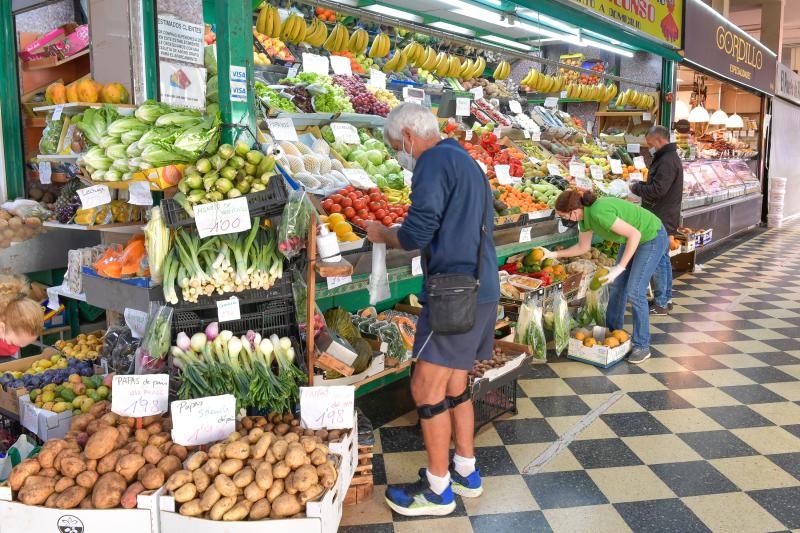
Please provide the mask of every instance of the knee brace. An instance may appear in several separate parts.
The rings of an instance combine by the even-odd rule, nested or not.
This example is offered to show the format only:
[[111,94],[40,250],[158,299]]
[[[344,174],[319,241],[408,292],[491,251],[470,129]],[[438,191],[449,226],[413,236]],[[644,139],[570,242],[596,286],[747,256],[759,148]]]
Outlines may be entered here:
[[417,411],[420,419],[430,419],[443,413],[449,409],[449,402],[447,398],[433,405],[427,404],[417,407]]
[[452,409],[464,402],[470,400],[471,396],[469,386],[467,386],[464,391],[464,392],[457,396],[446,396],[445,402],[448,402],[449,407],[447,408]]

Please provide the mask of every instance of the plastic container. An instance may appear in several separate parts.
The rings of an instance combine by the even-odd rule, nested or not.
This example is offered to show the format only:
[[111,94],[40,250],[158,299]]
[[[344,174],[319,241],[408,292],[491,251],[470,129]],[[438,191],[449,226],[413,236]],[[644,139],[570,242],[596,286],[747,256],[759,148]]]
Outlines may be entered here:
[[320,257],[323,262],[332,263],[336,263],[342,260],[342,257],[339,252],[339,246],[337,240],[337,234],[330,232],[326,224],[321,224],[319,227],[319,234],[317,237],[317,250]]

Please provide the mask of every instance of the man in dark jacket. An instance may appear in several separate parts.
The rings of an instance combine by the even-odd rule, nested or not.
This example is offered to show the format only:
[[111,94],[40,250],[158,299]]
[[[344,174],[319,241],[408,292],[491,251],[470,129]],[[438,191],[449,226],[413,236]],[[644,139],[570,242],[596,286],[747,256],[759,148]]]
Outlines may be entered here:
[[[651,127],[645,138],[653,156],[647,182],[635,182],[630,185],[631,191],[642,199],[642,206],[654,213],[660,218],[668,234],[674,234],[679,226],[683,189],[683,166],[675,144],[669,142],[669,132],[665,127],[659,125]],[[668,249],[651,280],[655,298],[650,310],[653,315],[666,315],[671,306],[672,290],[672,269]]]

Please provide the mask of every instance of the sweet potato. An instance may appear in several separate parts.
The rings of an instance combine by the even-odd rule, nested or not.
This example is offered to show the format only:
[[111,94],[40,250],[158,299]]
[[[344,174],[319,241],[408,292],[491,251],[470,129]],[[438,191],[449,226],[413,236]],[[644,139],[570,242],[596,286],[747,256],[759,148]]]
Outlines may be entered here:
[[81,486],[88,489],[92,489],[94,486],[99,476],[97,472],[91,470],[87,470],[82,472],[76,477],[76,481],[77,485]]
[[216,476],[219,471],[219,468],[222,462],[221,459],[215,458],[209,458],[204,464],[202,469],[205,473],[211,477]]
[[208,454],[203,451],[199,451],[194,453],[186,459],[184,465],[186,469],[192,471],[197,469],[204,465],[208,458]]
[[35,459],[26,459],[13,468],[8,480],[10,488],[14,491],[19,491],[28,477],[38,474],[41,469],[40,463]]
[[159,450],[157,446],[149,444],[143,449],[143,455],[147,463],[155,465],[164,457],[163,453]]
[[270,488],[267,492],[267,498],[271,504],[280,494],[284,493],[284,479],[275,479],[272,484]]
[[177,457],[173,455],[166,455],[158,462],[157,467],[164,471],[165,475],[168,476],[181,469],[181,460]]
[[250,455],[250,446],[246,440],[242,439],[230,443],[225,446],[225,457],[228,459],[235,459],[242,460],[247,459]]
[[140,480],[146,489],[153,490],[159,488],[164,484],[166,476],[162,470],[155,466],[149,465],[149,467],[140,471]]
[[110,427],[102,427],[93,434],[89,438],[84,449],[84,453],[88,459],[101,459],[113,451],[119,434],[116,428]]
[[166,483],[166,489],[173,492],[182,486],[188,483],[192,482],[193,477],[193,473],[188,470],[179,470],[170,475]]
[[123,494],[127,488],[127,483],[121,475],[115,472],[107,472],[99,477],[93,489],[92,496],[92,504],[97,509],[109,509],[119,506]]
[[198,492],[202,494],[208,487],[211,483],[211,479],[201,468],[191,472],[192,481],[198,489]]
[[218,474],[214,480],[214,485],[218,492],[224,497],[236,496],[238,491],[236,486],[233,482],[230,477],[224,474]]
[[246,499],[252,502],[255,502],[265,497],[266,495],[266,490],[261,488],[254,480],[244,489],[244,495]]
[[181,515],[193,517],[200,516],[204,512],[202,508],[200,499],[194,499],[181,505],[179,512]]
[[247,486],[254,481],[255,473],[253,469],[248,466],[243,468],[234,475],[232,479],[237,488],[243,488]]
[[209,512],[208,518],[212,520],[221,520],[224,514],[233,507],[236,503],[236,499],[235,495],[230,497],[225,497],[221,498],[214,505]]
[[120,502],[122,507],[127,509],[131,509],[137,507],[137,499],[138,495],[145,490],[144,486],[141,482],[137,481],[132,484],[127,488],[123,494]]
[[256,471],[256,477],[255,481],[261,489],[265,490],[269,490],[273,483],[272,465],[265,462],[260,465]]
[[254,502],[250,509],[248,517],[249,520],[260,520],[268,517],[271,511],[271,507],[270,502],[265,498],[263,498],[255,502]]
[[244,462],[240,459],[227,459],[220,464],[219,469],[219,473],[229,476],[233,476],[244,467]]
[[128,451],[124,449],[120,449],[111,452],[98,461],[97,472],[102,475],[111,472],[115,471],[116,464],[122,456],[128,455]]
[[217,503],[222,496],[212,483],[203,493],[201,500],[201,507],[203,512],[208,511]]
[[88,488],[75,485],[70,487],[61,493],[55,500],[55,506],[61,509],[71,509],[77,507],[80,503],[88,494]]
[[250,501],[246,500],[242,500],[237,503],[229,510],[223,515],[222,520],[225,521],[238,521],[243,520],[247,517],[249,512],[252,505]]
[[134,454],[128,454],[121,457],[117,462],[115,469],[116,472],[121,474],[129,483],[136,479],[138,472],[146,463],[145,459],[142,455]]
[[174,491],[174,498],[176,502],[180,503],[184,503],[189,501],[193,499],[197,496],[198,492],[196,486],[192,483],[187,483]]
[[289,517],[302,511],[302,507],[297,497],[284,492],[284,493],[278,496],[272,503],[271,518],[284,518]]

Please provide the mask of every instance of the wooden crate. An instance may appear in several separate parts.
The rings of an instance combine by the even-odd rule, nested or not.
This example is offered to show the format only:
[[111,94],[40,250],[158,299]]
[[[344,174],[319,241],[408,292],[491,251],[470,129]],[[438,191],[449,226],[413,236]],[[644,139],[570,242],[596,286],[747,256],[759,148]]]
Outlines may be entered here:
[[360,445],[358,451],[358,464],[344,500],[344,505],[352,505],[359,504],[371,499],[374,487],[374,480],[372,472],[373,464],[372,466],[373,449],[373,445]]

